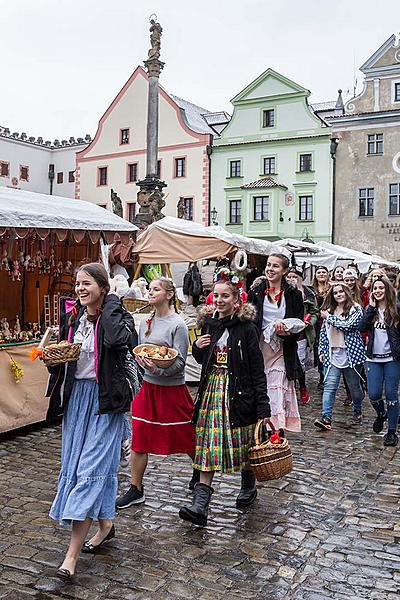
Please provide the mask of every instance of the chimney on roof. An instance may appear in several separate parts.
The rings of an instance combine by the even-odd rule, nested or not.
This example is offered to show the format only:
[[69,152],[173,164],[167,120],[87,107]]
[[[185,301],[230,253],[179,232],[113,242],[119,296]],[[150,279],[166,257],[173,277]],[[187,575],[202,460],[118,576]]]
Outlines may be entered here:
[[344,105],[342,95],[342,91],[340,88],[338,91],[338,96],[335,107],[334,112],[334,116],[340,116],[344,114]]

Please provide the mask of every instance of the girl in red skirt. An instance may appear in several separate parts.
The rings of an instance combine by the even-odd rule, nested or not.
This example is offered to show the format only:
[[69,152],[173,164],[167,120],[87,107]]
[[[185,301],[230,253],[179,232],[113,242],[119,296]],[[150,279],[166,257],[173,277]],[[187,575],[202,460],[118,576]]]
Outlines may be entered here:
[[141,323],[139,331],[139,344],[147,343],[167,346],[178,350],[178,356],[170,367],[163,369],[156,367],[152,361],[142,358],[136,358],[145,370],[143,385],[132,404],[132,476],[130,489],[116,501],[117,508],[122,509],[145,501],[143,479],[147,465],[149,453],[158,455],[187,454],[193,457],[195,446],[195,431],[192,423],[193,401],[185,384],[184,372],[188,346],[188,331],[183,319],[176,313],[176,288],[172,281],[164,276],[150,282],[149,293],[149,302],[154,309],[149,319]]

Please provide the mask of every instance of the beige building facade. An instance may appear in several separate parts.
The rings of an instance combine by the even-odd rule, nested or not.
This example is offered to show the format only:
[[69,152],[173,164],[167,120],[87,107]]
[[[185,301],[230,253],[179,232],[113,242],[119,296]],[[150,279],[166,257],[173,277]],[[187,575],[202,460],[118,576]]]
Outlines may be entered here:
[[[133,222],[137,211],[136,200],[138,188],[136,183],[146,177],[146,137],[148,78],[143,68],[139,65],[101,118],[95,137],[87,148],[77,154],[76,187],[76,197],[91,201],[111,210],[111,189],[121,198],[125,218]],[[159,115],[158,156],[159,176],[167,185],[165,192],[166,205],[162,212],[167,216],[178,216],[178,202],[184,209],[183,218],[209,225],[209,150],[214,136],[218,136],[218,128],[227,122],[229,117],[226,113],[213,113],[168,93],[160,86],[159,93]]]
[[400,44],[393,34],[360,68],[365,77],[362,93],[346,102],[343,115],[324,117],[331,123],[334,136],[337,140],[333,238],[335,243],[371,253],[379,254],[391,260],[400,260]]

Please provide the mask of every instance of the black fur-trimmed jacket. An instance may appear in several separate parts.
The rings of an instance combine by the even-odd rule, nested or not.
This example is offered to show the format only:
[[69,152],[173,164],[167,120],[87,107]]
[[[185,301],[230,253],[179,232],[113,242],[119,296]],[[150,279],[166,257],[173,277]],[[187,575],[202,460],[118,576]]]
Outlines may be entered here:
[[[303,321],[304,315],[304,304],[302,295],[300,291],[286,282],[282,282],[286,307],[284,318],[297,318]],[[298,378],[297,367],[297,341],[300,334],[289,334],[291,335],[281,337],[283,344],[283,352],[286,375],[289,380],[294,380]],[[253,284],[248,295],[248,302],[254,305],[257,311],[257,317],[255,321],[259,334],[261,336],[263,317],[263,308],[265,295],[265,291],[267,287],[267,281],[266,277],[259,277]]]
[[[129,410],[133,396],[131,385],[126,375],[124,366],[128,349],[137,345],[137,336],[133,318],[115,294],[106,295],[101,313],[95,326],[96,335],[95,344],[97,349],[98,363],[97,379],[99,390],[99,414],[125,412]],[[46,396],[50,397],[47,419],[51,420],[63,413],[68,402],[74,384],[77,362],[72,362],[49,368],[50,378]],[[69,328],[68,323],[70,314],[65,311],[65,298],[60,299],[60,327],[59,340],[67,340]],[[81,307],[78,312],[76,320],[72,327],[72,339],[85,308]]]
[[245,303],[234,317],[214,318],[208,314],[208,310],[204,306],[198,311],[202,335],[211,334],[211,343],[207,348],[199,349],[194,343],[192,353],[196,361],[202,365],[201,378],[195,403],[194,422],[196,422],[202,398],[214,360],[214,353],[217,342],[227,328],[229,334],[227,345],[228,353],[229,393],[230,405],[229,414],[232,427],[244,426],[256,423],[258,419],[271,416],[263,358],[259,344],[259,335],[253,321],[255,317],[255,307]]

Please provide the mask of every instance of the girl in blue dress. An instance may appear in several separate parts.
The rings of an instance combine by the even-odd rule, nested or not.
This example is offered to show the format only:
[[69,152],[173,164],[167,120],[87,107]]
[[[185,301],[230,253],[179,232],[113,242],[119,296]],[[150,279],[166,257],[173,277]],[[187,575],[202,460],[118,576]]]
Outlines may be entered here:
[[[75,289],[78,299],[71,307],[71,302],[64,301],[61,307],[60,339],[82,343],[79,360],[52,368],[49,388],[50,402],[48,417],[63,413],[61,470],[59,476],[57,493],[50,511],[50,517],[63,525],[72,524],[71,540],[63,562],[55,575],[64,580],[72,580],[80,552],[93,553],[116,535],[113,523],[117,490],[117,477],[124,423],[124,412],[129,410],[132,399],[132,390],[125,371],[126,353],[138,342],[133,319],[124,308],[117,295],[110,293],[107,272],[101,264],[93,263],[82,266],[77,273]],[[84,543],[93,519],[98,520],[99,528],[93,537]]]

